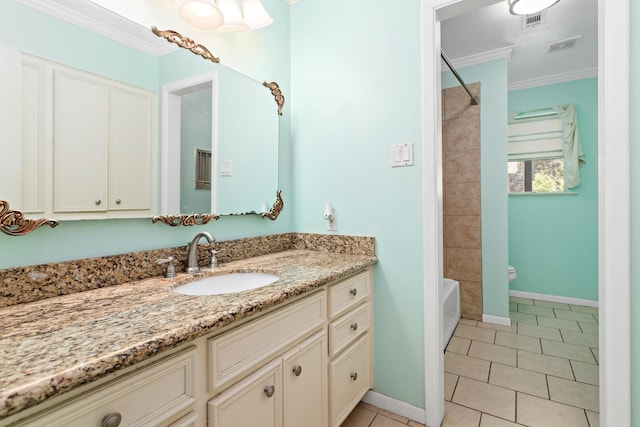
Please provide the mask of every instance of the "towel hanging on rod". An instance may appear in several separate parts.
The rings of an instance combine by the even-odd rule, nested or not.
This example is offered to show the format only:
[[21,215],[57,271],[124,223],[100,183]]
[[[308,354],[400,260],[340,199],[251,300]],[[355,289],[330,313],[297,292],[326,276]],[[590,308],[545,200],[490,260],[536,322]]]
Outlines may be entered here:
[[456,78],[460,83],[471,98],[471,105],[479,105],[479,97],[473,95],[461,77],[455,69],[441,48],[441,57]]

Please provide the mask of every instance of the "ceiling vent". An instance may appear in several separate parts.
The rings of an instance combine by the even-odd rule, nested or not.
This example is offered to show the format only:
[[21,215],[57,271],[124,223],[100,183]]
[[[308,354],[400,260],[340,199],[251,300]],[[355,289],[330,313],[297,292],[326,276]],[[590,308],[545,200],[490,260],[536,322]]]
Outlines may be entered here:
[[579,35],[570,38],[549,42],[547,45],[547,53],[551,53],[557,51],[572,48],[574,47],[577,40],[582,37]]
[[533,14],[524,15],[522,19],[522,29],[527,29],[535,27],[539,25],[545,24],[546,20],[546,11],[542,11],[537,13]]

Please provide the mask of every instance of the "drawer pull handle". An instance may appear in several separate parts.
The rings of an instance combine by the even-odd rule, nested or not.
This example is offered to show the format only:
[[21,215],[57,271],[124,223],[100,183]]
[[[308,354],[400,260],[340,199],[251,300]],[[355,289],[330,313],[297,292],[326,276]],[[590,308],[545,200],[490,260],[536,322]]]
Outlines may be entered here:
[[355,297],[357,294],[357,290],[356,288],[352,288],[352,290],[351,288],[349,292],[350,294],[350,295]]
[[99,199],[98,198],[95,202],[95,205],[99,205],[101,204],[101,200]]
[[292,368],[293,375],[294,374],[296,376],[300,376],[302,371],[302,367],[301,365],[297,365]]
[[268,398],[270,398],[274,395],[275,389],[276,388],[272,385],[271,385],[264,387],[264,392]]
[[358,328],[358,324],[355,322],[354,321],[351,325],[351,330],[355,332]]
[[350,376],[353,381],[356,381],[358,377],[358,373],[356,372],[352,372]]
[[117,427],[120,425],[122,417],[120,413],[114,412],[116,413],[110,413],[104,416],[102,420],[101,425],[103,427]]
[[121,203],[121,199],[117,199],[116,202],[117,205],[120,205]]

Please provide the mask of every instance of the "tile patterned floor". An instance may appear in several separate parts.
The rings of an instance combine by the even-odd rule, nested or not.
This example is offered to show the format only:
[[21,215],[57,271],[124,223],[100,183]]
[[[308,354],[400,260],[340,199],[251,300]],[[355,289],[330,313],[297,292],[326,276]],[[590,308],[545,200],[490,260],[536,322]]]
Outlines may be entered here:
[[598,308],[511,297],[510,302],[512,326],[508,327],[461,319],[445,352],[445,427],[595,427],[599,426],[598,347]]
[[425,427],[425,425],[398,415],[373,406],[363,402],[360,402],[343,423],[340,427],[405,427],[409,426],[414,427]]
[[[510,306],[512,327],[461,319],[445,351],[445,414],[444,427],[599,427],[598,346],[598,308],[511,297]],[[396,427],[407,426],[419,427],[424,425],[361,402],[345,421],[341,427]]]

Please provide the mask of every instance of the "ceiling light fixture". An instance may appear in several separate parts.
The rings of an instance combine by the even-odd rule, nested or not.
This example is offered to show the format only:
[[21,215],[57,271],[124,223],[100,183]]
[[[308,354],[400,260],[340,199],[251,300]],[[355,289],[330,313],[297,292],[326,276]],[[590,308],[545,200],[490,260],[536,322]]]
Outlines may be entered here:
[[224,17],[222,13],[212,1],[202,0],[188,0],[183,2],[179,9],[179,13],[181,16],[188,24],[200,29],[213,29],[218,27],[224,23]]
[[510,13],[514,15],[526,15],[538,13],[554,5],[560,1],[558,0],[508,0],[509,8]]
[[264,8],[260,0],[242,0],[242,12],[239,6],[238,0],[185,0],[179,8],[179,12],[182,17],[188,24],[201,29],[220,31],[241,31],[254,30],[265,27],[275,22],[268,14]]

